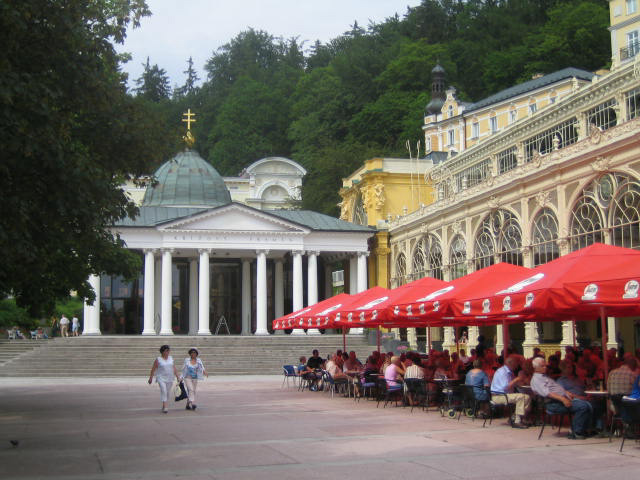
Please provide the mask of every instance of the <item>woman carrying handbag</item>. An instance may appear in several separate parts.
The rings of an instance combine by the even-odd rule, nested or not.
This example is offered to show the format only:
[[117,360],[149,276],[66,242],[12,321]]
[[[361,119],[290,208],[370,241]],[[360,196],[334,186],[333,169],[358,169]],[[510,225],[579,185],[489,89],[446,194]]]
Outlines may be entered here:
[[185,358],[182,370],[182,376],[186,385],[188,394],[188,399],[186,407],[186,410],[196,410],[197,406],[195,403],[198,380],[204,380],[204,376],[209,376],[205,369],[202,361],[198,358],[199,352],[194,346],[188,351],[189,357]]

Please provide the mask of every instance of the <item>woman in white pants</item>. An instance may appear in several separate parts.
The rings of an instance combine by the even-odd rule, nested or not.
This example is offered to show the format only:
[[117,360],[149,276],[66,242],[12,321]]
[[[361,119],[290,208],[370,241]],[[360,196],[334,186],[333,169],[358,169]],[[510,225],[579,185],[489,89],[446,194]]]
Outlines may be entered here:
[[168,400],[169,396],[172,392],[173,380],[174,375],[180,382],[180,377],[177,370],[174,365],[173,358],[169,355],[170,351],[170,347],[167,345],[162,345],[160,348],[160,356],[156,358],[153,364],[148,382],[151,385],[154,374],[155,374],[157,382],[160,388],[162,404],[162,413],[168,413]]
[[203,380],[204,376],[208,376],[202,361],[198,357],[199,352],[194,346],[188,351],[189,357],[185,358],[182,370],[182,376],[185,382],[188,394],[188,399],[186,407],[187,410],[196,410],[197,406],[195,403],[197,386],[198,380]]

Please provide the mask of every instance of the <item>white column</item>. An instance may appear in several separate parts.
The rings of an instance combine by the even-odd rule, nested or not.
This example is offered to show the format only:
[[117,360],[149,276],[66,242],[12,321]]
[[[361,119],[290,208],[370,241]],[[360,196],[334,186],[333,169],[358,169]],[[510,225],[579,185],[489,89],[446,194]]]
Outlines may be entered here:
[[199,304],[198,315],[198,335],[211,335],[209,326],[210,322],[210,279],[209,256],[209,249],[199,249],[199,287],[198,300]]
[[444,333],[444,337],[442,346],[443,350],[449,350],[449,352],[455,351],[455,336],[454,327],[444,327],[443,329]]
[[162,304],[161,305],[162,293],[162,258],[156,258],[155,265],[154,292],[154,330],[158,335],[160,331],[160,315]]
[[196,335],[198,328],[198,312],[199,308],[198,295],[198,259],[192,257],[189,261],[189,335]]
[[502,325],[496,325],[496,334],[495,353],[499,356],[504,349],[503,334],[503,329]]
[[357,286],[357,256],[351,256],[349,259],[349,289],[348,293],[353,294],[358,293]]
[[143,330],[142,335],[157,335],[154,327],[155,301],[154,295],[155,291],[155,262],[154,251],[149,249],[144,250],[145,258],[144,281],[144,295]]
[[88,305],[86,301],[85,302],[83,314],[84,326],[82,335],[101,335],[100,326],[100,277],[97,275],[90,275],[88,281],[95,293],[95,299],[93,305]]
[[265,250],[257,250],[257,272],[256,313],[256,330],[255,335],[269,335],[267,328],[267,278],[266,255],[268,252]]
[[[368,252],[358,252],[357,261],[357,293],[364,292],[367,288],[367,262]],[[359,334],[363,334],[363,328],[352,328],[348,331],[350,335]],[[397,336],[399,337],[399,333]]]
[[241,335],[251,335],[251,260],[243,257],[242,262],[242,326]]
[[[319,252],[311,251],[308,254],[308,294],[307,292],[308,299],[307,306],[315,305],[318,301],[317,267],[317,256]],[[307,331],[307,335],[319,335],[320,333],[317,328],[312,328]]]
[[607,317],[607,341],[606,346],[608,350],[613,348],[618,349],[619,347],[617,340],[618,336],[617,326],[617,322],[615,317]]
[[[274,284],[275,282],[274,291],[274,302],[275,318],[281,318],[284,314],[284,270],[283,259],[276,259],[275,261]],[[275,330],[275,335],[284,335],[284,330]]]
[[357,293],[367,290],[367,262],[368,252],[359,252],[357,260]]
[[533,350],[540,342],[538,330],[538,324],[535,322],[524,322],[524,329],[525,337],[522,345],[523,347],[523,353],[526,358],[529,358],[533,356]]
[[172,326],[172,252],[169,248],[162,251],[162,277],[161,312],[161,326],[160,335],[173,335]]
[[470,350],[476,348],[477,344],[478,344],[477,339],[479,335],[479,327],[475,326],[469,326],[468,329],[468,338],[467,345],[465,348],[467,349],[466,353],[469,354]]
[[[302,257],[303,251],[292,251],[293,259],[293,277],[292,281],[293,287],[293,307],[292,309],[294,312],[303,308],[303,280]],[[293,335],[304,335],[305,333],[303,329],[294,329],[292,332]]]

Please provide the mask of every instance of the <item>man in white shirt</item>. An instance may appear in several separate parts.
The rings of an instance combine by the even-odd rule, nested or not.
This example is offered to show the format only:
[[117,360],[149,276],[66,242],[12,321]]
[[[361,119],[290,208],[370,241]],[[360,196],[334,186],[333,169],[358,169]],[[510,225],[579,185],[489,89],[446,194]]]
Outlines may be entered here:
[[75,336],[79,336],[79,319],[75,316],[73,316],[72,321],[72,335]]
[[68,337],[69,319],[63,314],[60,320],[59,325],[60,323],[61,336],[64,337]]
[[523,379],[519,376],[515,376],[514,372],[517,366],[517,360],[515,356],[511,356],[506,359],[505,364],[494,373],[493,380],[491,384],[492,402],[499,404],[515,404],[515,420],[512,424],[512,428],[529,428],[523,421],[526,414],[530,409],[531,399],[529,395],[521,393],[514,393],[515,386],[523,384]]

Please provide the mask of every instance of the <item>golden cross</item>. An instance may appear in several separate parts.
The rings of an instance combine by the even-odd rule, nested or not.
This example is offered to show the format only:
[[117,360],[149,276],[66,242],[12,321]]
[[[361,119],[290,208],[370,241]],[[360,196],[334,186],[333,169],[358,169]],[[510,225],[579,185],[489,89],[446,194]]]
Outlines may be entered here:
[[191,123],[196,123],[196,119],[191,117],[195,117],[195,113],[192,113],[189,108],[187,112],[183,113],[183,117],[187,117],[182,119],[182,122],[186,122],[187,124],[187,129],[190,130],[190,127]]

